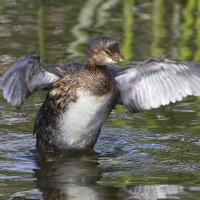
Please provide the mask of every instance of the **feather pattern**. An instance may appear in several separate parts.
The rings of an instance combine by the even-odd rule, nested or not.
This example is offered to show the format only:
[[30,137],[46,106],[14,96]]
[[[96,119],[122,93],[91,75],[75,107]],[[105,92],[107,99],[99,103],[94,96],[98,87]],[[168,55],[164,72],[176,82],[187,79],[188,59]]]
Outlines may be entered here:
[[38,55],[34,53],[30,53],[18,59],[3,75],[0,79],[0,88],[3,89],[3,94],[5,99],[12,105],[17,108],[20,108],[26,99],[28,97],[37,89],[46,87],[57,80],[58,78],[57,76],[44,70],[41,66],[39,60],[39,56],[36,56]]
[[181,100],[185,97],[190,95],[199,96],[200,94],[200,63],[179,61],[172,60],[164,58],[152,58],[152,59],[134,66],[118,73],[115,78],[116,79],[117,87],[120,93],[120,101],[127,107],[129,111],[138,112],[151,109],[152,108],[157,108],[163,105],[167,105],[172,102],[173,103]]

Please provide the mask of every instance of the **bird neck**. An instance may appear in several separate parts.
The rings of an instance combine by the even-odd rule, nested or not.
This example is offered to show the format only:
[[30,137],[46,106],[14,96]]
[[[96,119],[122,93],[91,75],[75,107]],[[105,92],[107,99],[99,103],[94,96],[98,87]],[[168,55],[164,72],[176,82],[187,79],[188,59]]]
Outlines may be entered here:
[[86,59],[85,66],[85,68],[92,71],[97,71],[95,70],[99,69],[99,65],[96,63],[94,59],[88,56]]

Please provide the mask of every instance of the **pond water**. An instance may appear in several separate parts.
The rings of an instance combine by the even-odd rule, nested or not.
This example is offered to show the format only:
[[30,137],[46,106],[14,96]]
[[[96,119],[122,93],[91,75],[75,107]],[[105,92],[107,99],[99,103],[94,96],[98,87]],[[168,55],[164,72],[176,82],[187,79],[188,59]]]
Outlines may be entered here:
[[[200,199],[200,98],[187,98],[181,102],[142,113],[132,114],[126,111],[124,107],[118,106],[111,114],[104,126],[99,139],[95,147],[95,153],[87,155],[70,155],[48,156],[44,159],[38,156],[35,150],[35,138],[32,133],[33,125],[36,113],[44,98],[46,92],[38,92],[30,98],[21,110],[16,110],[6,103],[0,92],[0,199],[81,199],[97,200],[106,199],[148,200],[171,199]],[[200,61],[200,2],[196,0],[150,0],[88,0],[84,1],[78,0],[43,1],[35,0],[0,0],[0,72],[2,72],[19,57],[32,50],[36,50],[40,55],[43,63],[66,62],[70,60],[84,61],[85,47],[91,37],[102,35],[112,36],[119,39],[124,57],[128,60],[143,60],[153,56],[163,55],[180,59]]]

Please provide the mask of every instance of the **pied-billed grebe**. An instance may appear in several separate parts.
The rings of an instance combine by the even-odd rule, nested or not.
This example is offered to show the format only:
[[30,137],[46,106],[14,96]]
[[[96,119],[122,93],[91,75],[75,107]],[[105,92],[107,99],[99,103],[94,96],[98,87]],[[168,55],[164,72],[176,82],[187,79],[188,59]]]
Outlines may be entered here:
[[87,150],[92,149],[96,142],[102,126],[111,111],[117,103],[122,103],[132,112],[138,112],[151,109],[177,101],[189,95],[200,95],[200,65],[199,63],[170,60],[165,58],[154,58],[144,62],[133,62],[128,64],[128,69],[122,70],[107,65],[122,60],[117,40],[107,37],[100,37],[92,40],[89,45],[85,64],[80,64],[74,63],[63,65],[57,65],[47,70],[43,69],[36,54],[29,54],[17,60],[3,75],[0,80],[0,86],[3,90],[4,98],[10,103],[17,108],[21,107],[27,97],[31,95],[34,90],[41,89],[50,89],[38,113],[35,123],[34,132],[37,136],[37,141],[36,145],[39,150],[45,151],[68,150]]

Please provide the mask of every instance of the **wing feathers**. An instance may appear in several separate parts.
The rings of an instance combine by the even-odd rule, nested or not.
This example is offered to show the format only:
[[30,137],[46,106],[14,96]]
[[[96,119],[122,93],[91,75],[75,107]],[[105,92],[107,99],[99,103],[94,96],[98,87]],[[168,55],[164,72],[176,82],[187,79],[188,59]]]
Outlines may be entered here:
[[161,59],[156,58],[145,62],[123,71],[115,77],[117,84],[118,89],[120,93],[120,100],[130,111],[135,112],[147,110],[160,107],[162,105],[166,105],[171,102],[173,103],[182,100],[185,96],[193,95],[200,96],[200,64],[192,62],[180,62],[172,60],[165,59]]
[[17,108],[20,108],[25,101],[27,97],[31,95],[35,90],[40,88],[44,88],[50,85],[58,79],[58,76],[48,72],[41,68],[39,60],[39,58],[35,53],[31,53],[17,60],[3,75],[0,79],[0,88],[3,89],[3,95],[7,102]]

